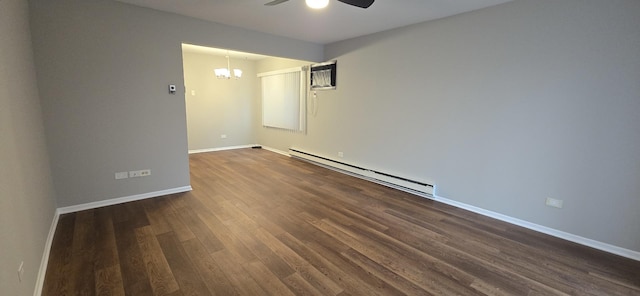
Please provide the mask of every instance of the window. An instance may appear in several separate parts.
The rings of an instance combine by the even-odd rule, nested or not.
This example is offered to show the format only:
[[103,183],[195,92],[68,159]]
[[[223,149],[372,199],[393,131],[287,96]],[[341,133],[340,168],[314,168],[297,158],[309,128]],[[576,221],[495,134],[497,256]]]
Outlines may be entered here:
[[303,68],[294,68],[289,69],[257,74],[261,78],[262,92],[262,122],[263,126],[283,129],[299,132],[304,132],[306,127],[306,73]]

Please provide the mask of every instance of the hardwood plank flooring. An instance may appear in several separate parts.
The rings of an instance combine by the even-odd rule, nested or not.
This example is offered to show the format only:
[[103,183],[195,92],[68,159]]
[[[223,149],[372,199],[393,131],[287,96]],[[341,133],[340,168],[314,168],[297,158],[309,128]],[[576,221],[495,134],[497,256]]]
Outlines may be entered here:
[[59,219],[50,255],[43,291],[44,296],[73,295],[402,295],[640,295],[640,262],[616,256],[362,180],[260,149],[240,149],[190,155],[190,162],[193,191],[63,215]]

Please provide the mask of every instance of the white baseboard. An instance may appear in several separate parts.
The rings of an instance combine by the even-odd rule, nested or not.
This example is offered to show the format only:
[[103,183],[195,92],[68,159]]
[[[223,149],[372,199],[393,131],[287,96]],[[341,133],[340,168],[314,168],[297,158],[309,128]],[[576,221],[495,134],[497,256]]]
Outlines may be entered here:
[[57,210],[54,213],[53,218],[47,238],[45,242],[45,246],[44,248],[40,266],[36,280],[36,283],[34,292],[34,296],[41,296],[44,282],[51,248],[54,237],[56,231],[59,218],[59,214]]
[[248,148],[250,148],[257,145],[241,145],[237,146],[233,146],[221,147],[213,148],[201,149],[189,150],[188,153],[191,154],[202,153],[219,151],[230,150]]
[[134,201],[150,198],[166,195],[185,192],[193,190],[191,186],[184,186],[170,189],[152,192],[117,198],[82,204],[59,208],[56,210],[57,214],[63,214],[86,210],[91,209],[124,203]]
[[438,196],[435,196],[435,200],[452,206],[460,208],[479,214],[532,230],[586,246],[631,259],[640,261],[640,252],[627,249],[613,245],[582,237],[580,236],[565,232],[512,217],[463,203]]
[[258,146],[266,150],[286,156],[290,157],[290,153],[273,148],[257,144],[253,144],[251,145],[247,145],[231,146],[223,147],[211,148],[203,149],[189,150],[188,153],[191,154],[201,153],[212,152],[229,150],[240,149],[250,148]]
[[262,146],[262,149],[266,150],[279,154],[289,157],[291,157],[291,155],[287,152],[283,151],[273,148],[265,146]]

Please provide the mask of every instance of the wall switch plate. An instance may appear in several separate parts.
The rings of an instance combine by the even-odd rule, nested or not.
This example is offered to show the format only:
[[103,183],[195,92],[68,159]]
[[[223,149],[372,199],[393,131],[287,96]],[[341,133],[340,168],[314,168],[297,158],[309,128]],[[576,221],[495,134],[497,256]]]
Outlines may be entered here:
[[220,137],[223,139],[226,139],[227,137],[227,135],[226,134],[222,134]]
[[115,175],[115,179],[117,180],[121,179],[125,179],[129,177],[128,174],[128,172],[116,172]]
[[561,200],[550,198],[546,198],[546,202],[545,203],[546,205],[551,207],[562,208],[563,206],[563,200]]
[[344,153],[342,152],[338,152],[338,156],[342,158],[343,156],[344,158]]

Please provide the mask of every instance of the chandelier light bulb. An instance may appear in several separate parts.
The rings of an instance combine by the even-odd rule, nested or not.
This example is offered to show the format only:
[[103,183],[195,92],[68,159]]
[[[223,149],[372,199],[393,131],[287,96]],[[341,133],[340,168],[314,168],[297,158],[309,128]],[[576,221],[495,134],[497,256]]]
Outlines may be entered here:
[[226,56],[227,62],[227,68],[218,68],[214,69],[215,75],[218,79],[230,79],[232,74],[235,79],[237,79],[241,78],[242,74],[242,70],[238,69],[231,69],[229,60],[229,56],[228,55]]
[[241,78],[242,74],[242,70],[238,69],[233,69],[234,77],[237,79]]

